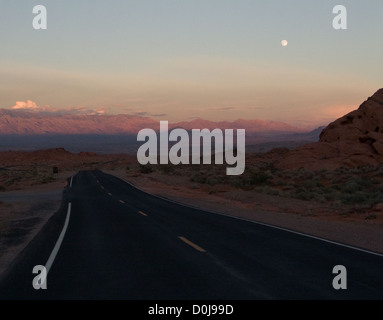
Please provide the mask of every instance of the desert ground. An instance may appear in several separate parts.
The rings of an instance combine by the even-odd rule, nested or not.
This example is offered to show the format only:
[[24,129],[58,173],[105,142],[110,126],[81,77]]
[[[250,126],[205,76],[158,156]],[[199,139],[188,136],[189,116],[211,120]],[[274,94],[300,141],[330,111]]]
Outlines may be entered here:
[[[268,153],[247,155],[247,167],[244,175],[235,177],[227,177],[223,166],[182,166],[158,165],[140,166],[133,155],[99,155],[92,153],[73,154],[62,149],[54,149],[32,152],[0,152],[0,273],[6,269],[15,257],[28,243],[44,224],[59,208],[61,201],[61,195],[70,177],[80,170],[101,170],[126,180],[144,191],[175,201],[210,211],[268,224],[378,252],[383,253],[383,189],[383,166],[351,168],[343,167],[332,170],[310,171],[306,169],[278,169],[276,163],[287,150],[274,150]],[[58,167],[59,174],[53,174],[53,167]]]

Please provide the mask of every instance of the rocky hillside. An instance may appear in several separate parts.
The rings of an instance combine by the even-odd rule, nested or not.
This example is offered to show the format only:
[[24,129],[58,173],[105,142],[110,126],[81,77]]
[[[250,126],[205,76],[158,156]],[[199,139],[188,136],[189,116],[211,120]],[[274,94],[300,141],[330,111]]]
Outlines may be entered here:
[[379,89],[373,96],[369,98],[356,110],[344,116],[330,124],[322,131],[319,142],[308,144],[296,149],[285,156],[285,158],[278,163],[278,167],[286,169],[290,169],[302,167],[309,169],[332,169],[344,166],[350,167],[367,166],[375,166],[383,162],[383,89]]

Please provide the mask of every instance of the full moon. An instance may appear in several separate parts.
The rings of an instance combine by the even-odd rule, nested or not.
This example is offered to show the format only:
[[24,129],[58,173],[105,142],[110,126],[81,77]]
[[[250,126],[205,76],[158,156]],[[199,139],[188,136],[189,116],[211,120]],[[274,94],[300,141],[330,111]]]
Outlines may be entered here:
[[288,45],[288,41],[286,40],[282,40],[281,43],[282,46],[285,47]]

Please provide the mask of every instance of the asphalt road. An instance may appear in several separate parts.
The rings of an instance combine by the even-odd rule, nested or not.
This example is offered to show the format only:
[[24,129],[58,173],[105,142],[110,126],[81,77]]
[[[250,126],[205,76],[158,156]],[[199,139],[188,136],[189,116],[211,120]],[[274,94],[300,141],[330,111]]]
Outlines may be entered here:
[[[146,194],[117,178],[98,171],[79,172],[69,183],[64,191],[61,209],[56,213],[38,235],[22,253],[0,283],[0,299],[118,299],[141,300],[237,300],[260,299],[383,299],[383,260],[382,256],[327,242],[271,227],[183,206]],[[34,290],[32,281],[36,275],[31,272],[36,265],[43,265],[48,267],[47,289]],[[347,290],[334,290],[333,285],[333,267],[343,265],[347,270]]]

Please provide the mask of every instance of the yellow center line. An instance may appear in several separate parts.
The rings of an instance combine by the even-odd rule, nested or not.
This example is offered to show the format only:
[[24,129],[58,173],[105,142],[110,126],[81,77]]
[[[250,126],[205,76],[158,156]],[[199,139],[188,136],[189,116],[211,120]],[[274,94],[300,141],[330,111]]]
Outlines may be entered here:
[[101,189],[104,190],[104,188],[105,187],[101,186]]
[[184,237],[180,236],[178,238],[187,244],[195,249],[200,252],[206,252],[206,250],[205,250],[192,242]]
[[112,196],[112,194],[108,192],[108,195],[111,196]]
[[138,211],[138,213],[146,217],[148,216],[148,215],[141,211]]
[[122,200],[119,200],[120,203],[124,204],[126,203]]

